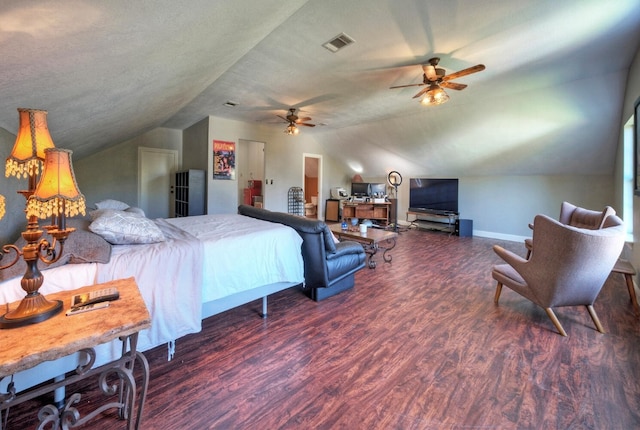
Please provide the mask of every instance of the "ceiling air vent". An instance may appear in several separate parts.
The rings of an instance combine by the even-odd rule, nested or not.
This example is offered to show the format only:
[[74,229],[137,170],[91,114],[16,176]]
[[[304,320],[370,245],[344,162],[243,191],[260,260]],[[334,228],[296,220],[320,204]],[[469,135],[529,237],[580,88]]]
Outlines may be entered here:
[[345,34],[342,33],[322,45],[324,47],[330,51],[334,53],[343,48],[355,42],[352,38]]

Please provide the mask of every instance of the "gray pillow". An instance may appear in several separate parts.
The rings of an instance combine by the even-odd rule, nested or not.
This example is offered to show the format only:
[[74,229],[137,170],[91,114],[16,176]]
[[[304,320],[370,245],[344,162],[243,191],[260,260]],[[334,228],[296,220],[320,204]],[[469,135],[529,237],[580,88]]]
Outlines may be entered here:
[[[71,219],[67,221],[67,228],[72,227],[77,229],[67,239],[64,244],[62,255],[55,263],[48,265],[39,261],[37,266],[41,271],[67,264],[98,263],[108,263],[111,255],[111,244],[98,235],[88,230],[90,220],[84,219]],[[24,274],[26,270],[26,264],[21,256],[19,261],[11,267],[4,270],[0,271],[0,281],[7,280]],[[3,257],[0,261],[0,265],[6,264],[15,257],[15,253],[11,252]],[[26,244],[26,242],[21,236],[14,244],[21,250]],[[46,233],[42,236],[51,242],[52,238]],[[55,247],[59,251],[59,244]]]

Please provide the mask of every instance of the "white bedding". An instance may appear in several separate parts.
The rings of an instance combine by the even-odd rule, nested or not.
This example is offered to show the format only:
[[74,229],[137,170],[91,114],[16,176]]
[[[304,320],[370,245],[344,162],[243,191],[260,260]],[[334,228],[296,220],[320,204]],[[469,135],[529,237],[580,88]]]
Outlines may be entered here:
[[162,231],[166,241],[140,245],[118,245],[113,247],[110,261],[106,264],[97,264],[96,283],[102,283],[110,280],[134,277],[151,315],[151,328],[143,331],[139,335],[138,348],[143,351],[191,333],[195,333],[201,331],[201,291],[203,287],[202,277],[203,259],[203,244],[192,236],[159,219],[155,221]]
[[[154,220],[166,236],[166,241],[152,244],[113,246],[110,263],[70,264],[43,271],[44,283],[40,291],[45,294],[134,276],[152,317],[152,327],[140,333],[137,349],[143,351],[201,330],[202,303],[220,299],[238,292],[250,290],[267,284],[288,283],[294,285],[304,282],[304,270],[300,247],[302,240],[295,230],[285,226],[235,214],[225,215],[208,215],[184,218]],[[0,283],[0,303],[7,303],[19,300],[24,296],[19,277]],[[103,359],[114,359],[120,352],[119,342],[98,349]]]
[[268,222],[235,214],[223,214],[214,216],[207,215],[167,219],[165,221],[194,236],[203,243],[204,249],[203,302],[209,302],[242,291],[277,282],[302,282],[304,277],[303,263],[300,251],[302,240],[295,230],[281,224]]

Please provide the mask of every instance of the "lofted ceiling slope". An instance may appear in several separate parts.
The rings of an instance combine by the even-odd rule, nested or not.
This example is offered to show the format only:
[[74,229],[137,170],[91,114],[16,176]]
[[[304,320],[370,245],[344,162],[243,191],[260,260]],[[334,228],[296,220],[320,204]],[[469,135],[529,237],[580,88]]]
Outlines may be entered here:
[[[302,129],[353,169],[361,169],[365,176],[381,176],[391,169],[421,175],[495,175],[612,174],[627,76],[640,39],[640,3],[636,0],[597,1],[593,0],[427,0],[288,0],[178,0],[92,2],[77,0],[51,1],[7,1],[0,8],[0,126],[15,134],[17,127],[17,106],[49,109],[49,125],[57,145],[71,149],[77,159],[160,126],[183,129],[210,115],[284,128],[275,114],[284,115],[291,106],[299,109],[318,126]],[[487,70],[455,80],[469,86],[462,91],[448,90],[449,103],[427,108],[412,98],[422,87],[388,89],[392,86],[422,82],[422,64],[435,55],[448,74],[481,63]],[[341,33],[347,33],[356,43],[333,54],[321,45]],[[238,103],[234,109],[223,106],[226,100]]]

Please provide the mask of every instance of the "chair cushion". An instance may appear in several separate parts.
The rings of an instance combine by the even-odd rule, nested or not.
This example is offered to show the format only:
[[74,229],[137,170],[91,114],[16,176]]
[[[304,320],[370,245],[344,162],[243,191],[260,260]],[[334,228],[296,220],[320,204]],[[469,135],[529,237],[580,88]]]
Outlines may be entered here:
[[[611,213],[609,206],[602,211],[597,211],[576,207],[572,213],[568,225],[575,227],[594,230],[601,229],[606,218],[613,213]],[[615,214],[614,210],[613,214]]]
[[507,264],[501,264],[497,265],[494,265],[492,269],[492,277],[497,281],[504,283],[513,283],[520,284],[524,287],[526,284],[525,280],[519,274],[511,265]]

